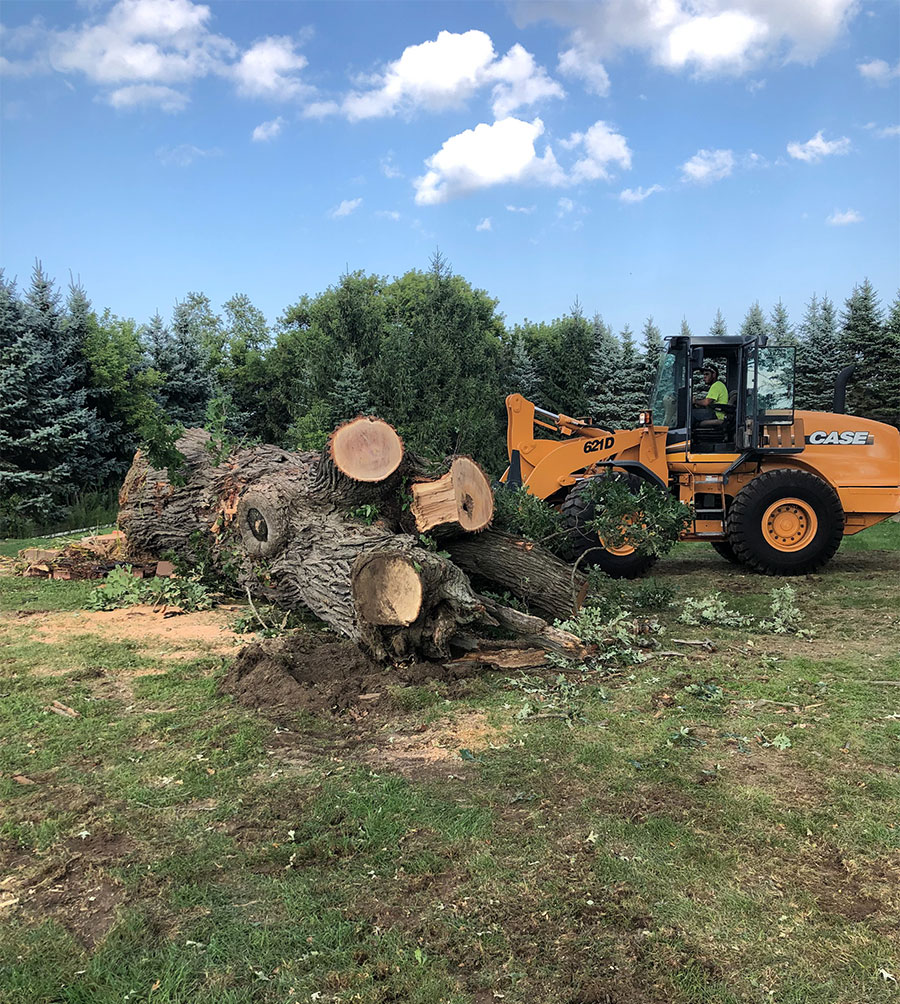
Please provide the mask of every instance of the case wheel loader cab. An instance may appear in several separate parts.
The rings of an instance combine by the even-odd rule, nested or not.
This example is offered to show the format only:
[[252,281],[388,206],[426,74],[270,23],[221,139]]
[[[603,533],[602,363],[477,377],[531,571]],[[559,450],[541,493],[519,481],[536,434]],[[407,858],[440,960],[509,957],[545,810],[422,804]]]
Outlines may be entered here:
[[[843,535],[854,534],[900,511],[900,431],[890,425],[843,414],[843,391],[850,369],[843,370],[837,381],[833,413],[794,410],[794,347],[766,345],[766,336],[673,336],[662,356],[649,412],[641,413],[638,428],[611,430],[596,427],[592,421],[545,411],[516,393],[507,397],[509,467],[502,479],[556,505],[572,535],[570,557],[619,577],[634,577],[646,571],[654,560],[627,547],[607,548],[591,528],[595,503],[587,485],[600,476],[624,479],[635,494],[643,479],[694,507],[694,520],[680,539],[710,543],[724,559],[765,574],[798,575],[817,570],[833,556]],[[698,375],[712,363],[724,388],[708,385],[708,395]],[[536,435],[536,426],[551,431],[553,438]]]

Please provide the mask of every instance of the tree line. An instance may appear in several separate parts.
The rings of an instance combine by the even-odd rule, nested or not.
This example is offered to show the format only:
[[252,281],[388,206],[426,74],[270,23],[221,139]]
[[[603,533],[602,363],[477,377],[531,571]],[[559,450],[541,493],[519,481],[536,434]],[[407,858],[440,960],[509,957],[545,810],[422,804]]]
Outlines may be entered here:
[[[158,312],[145,323],[95,310],[80,283],[72,282],[64,296],[38,263],[24,292],[0,274],[0,537],[55,524],[79,497],[116,488],[140,445],[160,464],[175,463],[174,440],[181,428],[204,424],[233,441],[265,441],[296,449],[318,449],[334,425],[362,413],[377,413],[395,425],[411,448],[423,454],[469,453],[497,475],[505,465],[505,395],[518,391],[548,410],[592,418],[600,427],[631,428],[649,397],[664,342],[658,325],[648,317],[637,334],[627,325],[617,333],[597,314],[588,318],[578,302],[557,320],[506,325],[496,300],[453,272],[438,252],[427,270],[414,270],[391,280],[359,271],[347,273],[321,294],[300,296],[272,325],[244,293],[231,297],[218,314],[204,293],[189,292],[165,320]],[[797,346],[796,407],[829,410],[836,372],[851,361],[859,367],[848,396],[848,411],[900,424],[900,294],[886,312],[868,280],[856,285],[839,313],[830,299],[813,296],[796,326],[779,302],[766,317],[757,302],[748,309],[740,334],[768,333],[773,343]],[[727,333],[720,312],[709,331]]]

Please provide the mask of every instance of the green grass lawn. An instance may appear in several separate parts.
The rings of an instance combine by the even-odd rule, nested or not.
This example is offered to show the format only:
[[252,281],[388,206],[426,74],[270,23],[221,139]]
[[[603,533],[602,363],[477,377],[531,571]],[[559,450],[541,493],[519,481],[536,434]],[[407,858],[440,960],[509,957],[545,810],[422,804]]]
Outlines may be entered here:
[[[684,598],[717,591],[732,609],[763,618],[779,580],[751,575],[700,545],[682,545],[654,571],[657,579],[676,590],[674,606],[660,613],[662,649],[686,654],[585,673],[488,673],[469,680],[397,689],[368,714],[264,713],[236,705],[217,690],[230,656],[202,650],[180,660],[134,632],[125,640],[74,631],[89,584],[0,577],[0,995],[4,1004],[150,1002],[364,1002],[368,1004],[683,1004],[855,1004],[900,1001],[900,688],[880,682],[900,681],[900,524],[886,523],[845,541],[833,563],[816,575],[792,581],[810,638],[677,622]],[[673,639],[711,640],[716,651],[678,645]],[[56,700],[80,713],[73,719],[47,710]],[[566,717],[534,717],[546,707]]]

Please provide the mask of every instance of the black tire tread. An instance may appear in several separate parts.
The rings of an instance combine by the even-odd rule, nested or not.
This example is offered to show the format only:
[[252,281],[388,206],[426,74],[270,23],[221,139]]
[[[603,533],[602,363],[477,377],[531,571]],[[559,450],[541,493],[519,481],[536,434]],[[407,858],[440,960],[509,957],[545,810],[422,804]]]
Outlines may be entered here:
[[711,542],[712,548],[722,557],[730,563],[738,565],[742,563],[731,544],[727,541],[717,541]]
[[[567,494],[560,508],[560,512],[564,527],[570,531],[566,548],[568,560],[575,562],[586,552],[592,550],[592,554],[586,557],[582,564],[591,567],[598,567],[612,577],[621,578],[636,578],[644,574],[657,560],[657,556],[636,554],[629,555],[623,560],[622,556],[611,555],[599,546],[599,541],[588,536],[579,529],[588,521],[591,505],[578,489],[576,484]],[[632,488],[638,479],[626,474]]]
[[[727,542],[733,550],[738,560],[759,573],[771,575],[793,575],[810,574],[828,562],[838,549],[843,535],[844,515],[838,495],[828,483],[810,472],[788,468],[780,468],[757,475],[735,497],[728,514],[726,525]],[[809,494],[818,495],[824,507],[819,519],[826,524],[823,538],[805,561],[787,562],[781,563],[775,558],[761,554],[752,541],[755,521],[761,516],[756,508],[760,499],[777,487],[784,498],[792,496],[809,500]]]

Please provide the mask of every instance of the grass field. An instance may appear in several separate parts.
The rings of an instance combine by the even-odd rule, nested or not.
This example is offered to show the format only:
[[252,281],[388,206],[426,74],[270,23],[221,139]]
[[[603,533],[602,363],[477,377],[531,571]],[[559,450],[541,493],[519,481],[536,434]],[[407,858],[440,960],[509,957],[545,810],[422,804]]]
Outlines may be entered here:
[[[661,1004],[671,1002],[823,1004],[900,1001],[900,685],[900,549],[900,524],[887,523],[845,541],[835,560],[819,574],[793,581],[809,637],[677,622],[683,600],[715,590],[736,610],[762,618],[777,580],[749,575],[700,545],[681,545],[657,567],[656,579],[676,589],[674,606],[659,613],[662,649],[686,654],[586,672],[488,673],[471,679],[401,687],[342,713],[272,712],[240,707],[218,685],[241,640],[226,629],[234,611],[195,613],[195,636],[146,612],[82,613],[91,585],[0,576],[0,1000],[11,1004],[147,1002],[364,1002],[368,1004]],[[48,711],[55,700],[79,713],[73,718]],[[673,639],[711,640],[709,648],[681,646]],[[5,542],[0,553],[13,554],[24,542]]]

